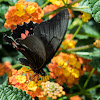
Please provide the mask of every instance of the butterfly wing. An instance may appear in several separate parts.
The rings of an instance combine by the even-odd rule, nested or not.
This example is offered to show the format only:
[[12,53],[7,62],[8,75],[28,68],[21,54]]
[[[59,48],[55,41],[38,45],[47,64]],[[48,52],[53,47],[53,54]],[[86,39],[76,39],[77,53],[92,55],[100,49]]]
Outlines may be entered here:
[[[42,66],[46,59],[46,55],[45,48],[41,40],[36,37],[37,36],[32,35],[30,36],[29,36],[22,40],[21,39],[17,40],[18,43],[27,48],[28,48],[29,51],[30,51],[32,52],[25,51],[28,53],[29,53],[30,57],[27,57],[28,60],[32,66],[34,68],[38,69]],[[26,56],[25,53],[24,55]]]
[[68,22],[68,10],[66,9],[64,9],[61,11],[54,17],[50,20],[43,22],[36,26],[34,30],[32,31],[34,31],[34,35],[38,37],[42,40],[46,50],[46,60],[45,64],[48,63],[55,54],[55,53],[58,49],[62,41],[67,30]]
[[4,35],[3,37],[5,41],[9,43],[10,44],[24,55],[27,59],[21,58],[18,60],[22,63],[20,64],[26,65],[30,65],[31,69],[32,68],[36,73],[41,66],[42,66],[45,61],[46,57],[45,49],[43,44],[42,41],[33,35],[32,36],[28,36],[26,39],[22,40],[20,39],[16,41],[18,42],[13,41],[9,36]]
[[13,31],[12,37],[16,40],[17,38],[21,38],[21,34],[23,33],[24,35],[26,30],[30,33],[28,34],[31,35],[33,34],[33,30],[38,24],[31,21],[28,23],[28,24],[24,22],[24,24],[22,25],[17,25],[17,28],[14,30]]

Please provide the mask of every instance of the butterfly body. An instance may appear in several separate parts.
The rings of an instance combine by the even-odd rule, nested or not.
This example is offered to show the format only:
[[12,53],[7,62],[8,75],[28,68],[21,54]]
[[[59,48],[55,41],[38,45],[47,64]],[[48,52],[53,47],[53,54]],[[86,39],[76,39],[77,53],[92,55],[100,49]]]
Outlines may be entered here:
[[29,66],[33,69],[32,70],[38,74],[45,75],[45,72],[43,71],[43,67],[48,63],[55,54],[59,47],[63,39],[67,29],[68,23],[68,10],[66,9],[64,9],[58,13],[55,17],[50,20],[43,22],[39,24],[31,22],[30,22],[27,24],[25,23],[21,26],[18,25],[16,29],[14,30],[13,31],[12,37],[13,37],[15,41],[13,41],[10,37],[6,36],[4,36],[4,39],[19,51],[28,59],[22,58],[21,59],[20,57],[19,62],[24,65]]

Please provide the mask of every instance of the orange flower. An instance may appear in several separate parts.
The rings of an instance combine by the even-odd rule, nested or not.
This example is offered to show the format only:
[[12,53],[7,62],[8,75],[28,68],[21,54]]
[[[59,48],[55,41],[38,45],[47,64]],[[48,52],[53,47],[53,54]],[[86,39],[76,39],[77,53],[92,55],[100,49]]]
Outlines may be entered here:
[[[5,73],[9,73],[11,69],[12,65],[7,61],[5,61],[4,64],[1,64],[0,62],[0,76],[4,75]],[[13,69],[12,68],[12,70],[13,70]]]
[[17,71],[17,70],[13,72],[12,73],[10,77],[9,75],[9,81],[8,79],[10,85],[11,84],[13,86],[18,87],[16,88],[21,89],[25,91],[27,92],[25,93],[28,93],[32,98],[37,97],[41,95],[42,89],[39,87],[41,83],[46,81],[49,80],[49,76],[48,75],[44,76],[39,75],[35,74],[32,70],[25,67],[22,67],[22,68]]
[[51,59],[51,63],[47,65],[49,66],[48,67],[50,72],[50,78],[55,79],[57,83],[60,83],[58,84],[63,85],[63,83],[65,83],[69,86],[67,87],[72,87],[74,83],[75,84],[78,84],[79,77],[80,77],[82,76],[84,71],[81,69],[81,65],[76,56],[72,54],[69,54],[63,53],[62,52],[58,54],[58,55]]
[[20,0],[14,5],[16,6],[10,6],[8,11],[5,15],[6,21],[4,25],[5,27],[11,29],[11,30],[16,29],[14,28],[18,25],[16,24],[21,25],[25,22],[27,23],[30,21],[31,21],[39,23],[42,22],[42,19],[41,19],[44,15],[44,11],[39,7],[37,3],[33,2],[27,2],[24,0]]
[[[47,6],[43,8],[44,12],[47,13],[57,9],[60,7],[64,6],[64,4],[62,0],[48,0],[53,4],[47,5],[45,5]],[[75,16],[73,15],[72,10],[68,9],[70,16],[69,15],[69,19],[71,15],[73,17]],[[49,15],[49,19],[50,19],[56,15],[57,14],[51,14],[53,15]],[[67,1],[69,3],[72,1],[70,0]],[[65,0],[65,1],[66,1],[66,0]]]
[[[59,8],[58,6],[51,4],[49,5],[45,5],[47,6],[43,8],[44,12],[46,13],[50,12]],[[56,12],[55,14],[49,15],[49,19],[50,19],[56,15]]]
[[69,98],[71,99],[69,100],[82,100],[82,98],[77,95]]

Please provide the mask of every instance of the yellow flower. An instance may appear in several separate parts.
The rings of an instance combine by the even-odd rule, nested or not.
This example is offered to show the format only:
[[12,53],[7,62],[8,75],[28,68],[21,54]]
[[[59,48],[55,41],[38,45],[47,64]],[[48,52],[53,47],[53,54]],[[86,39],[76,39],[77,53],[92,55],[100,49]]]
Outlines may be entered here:
[[79,78],[79,71],[76,69],[72,69],[72,74],[76,77],[74,78]]
[[35,82],[34,81],[30,81],[27,87],[28,87],[28,90],[36,91],[37,87]]
[[72,65],[74,65],[76,63],[77,59],[72,55],[71,55],[69,60],[69,64]]
[[77,68],[80,68],[81,66],[81,65],[77,60],[74,66]]
[[100,49],[100,40],[97,40],[92,44],[99,49]]
[[17,10],[15,13],[15,15],[16,15],[20,17],[24,15],[25,13],[24,8],[25,6],[19,3],[18,3],[14,6],[16,6]]
[[71,70],[68,66],[67,68],[63,70],[64,75],[67,77],[70,75],[71,71]]
[[69,0],[63,0],[65,1],[64,2],[62,0],[47,0],[49,1],[53,4],[57,6],[64,6],[64,3],[65,2],[65,3]]
[[58,66],[63,66],[65,62],[63,61],[65,60],[61,59],[61,57],[58,57],[57,60]]
[[20,17],[24,15],[26,13],[22,10],[18,11],[16,11],[15,15],[19,16]]
[[26,9],[27,13],[30,14],[34,13],[35,11],[35,7],[33,6],[28,6]]
[[91,16],[92,15],[84,12],[82,16],[83,23],[84,22],[88,22],[89,19],[90,21]]
[[66,68],[67,66],[67,62],[65,62],[62,67],[62,68]]
[[25,6],[19,3],[18,3],[14,6],[16,6],[17,10],[23,10]]
[[21,83],[25,83],[26,81],[26,76],[22,75],[18,75],[16,78],[17,82]]

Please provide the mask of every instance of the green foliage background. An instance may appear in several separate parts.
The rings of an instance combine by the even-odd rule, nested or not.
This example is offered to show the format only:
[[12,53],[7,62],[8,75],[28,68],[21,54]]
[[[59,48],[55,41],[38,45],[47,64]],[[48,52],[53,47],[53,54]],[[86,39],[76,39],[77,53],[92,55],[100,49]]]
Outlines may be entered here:
[[[77,7],[73,10],[76,10],[73,12],[75,16],[74,18],[70,19],[69,24],[68,30],[67,33],[71,33],[74,34],[80,24],[81,24],[82,20],[78,18],[78,15],[82,13],[80,11],[86,12],[92,14],[93,19],[92,17],[91,19],[88,23],[84,23],[81,28],[79,32],[74,39],[78,40],[76,47],[92,44],[96,39],[100,39],[100,0],[82,0],[79,7]],[[11,34],[11,32],[10,30],[5,28],[4,25],[5,20],[4,15],[8,10],[9,5],[10,6],[12,6],[19,0],[0,0],[0,62],[2,63],[6,61],[8,61],[13,65],[18,64],[18,58],[23,57],[23,55],[19,52],[14,49],[5,42],[3,40],[3,33],[5,33],[9,35]],[[89,49],[76,51],[75,53],[82,57],[89,59],[92,59],[92,62],[90,62],[90,65],[95,68],[97,69],[98,73],[97,75],[92,75],[92,76],[88,84],[87,89],[92,87],[98,84],[100,84],[100,50],[94,47]],[[81,95],[83,98],[83,100],[100,100],[100,88],[96,89],[94,88],[93,90],[87,91],[86,95]],[[78,86],[74,86],[74,87],[70,89],[65,85],[63,86],[66,92],[71,93],[77,92],[79,91]],[[80,82],[79,83],[82,88],[85,82],[88,77],[88,73],[84,73],[86,74],[80,78]],[[7,74],[4,74],[6,75],[0,77],[0,84],[7,84]],[[39,6],[42,6],[45,2],[47,0],[25,0],[28,1],[37,2]],[[47,66],[44,70],[45,70],[47,74],[48,72]],[[49,18],[47,17],[43,19],[46,20]],[[59,99],[62,100],[64,99]],[[21,67],[20,65],[19,67]],[[83,91],[84,93],[84,90]]]

